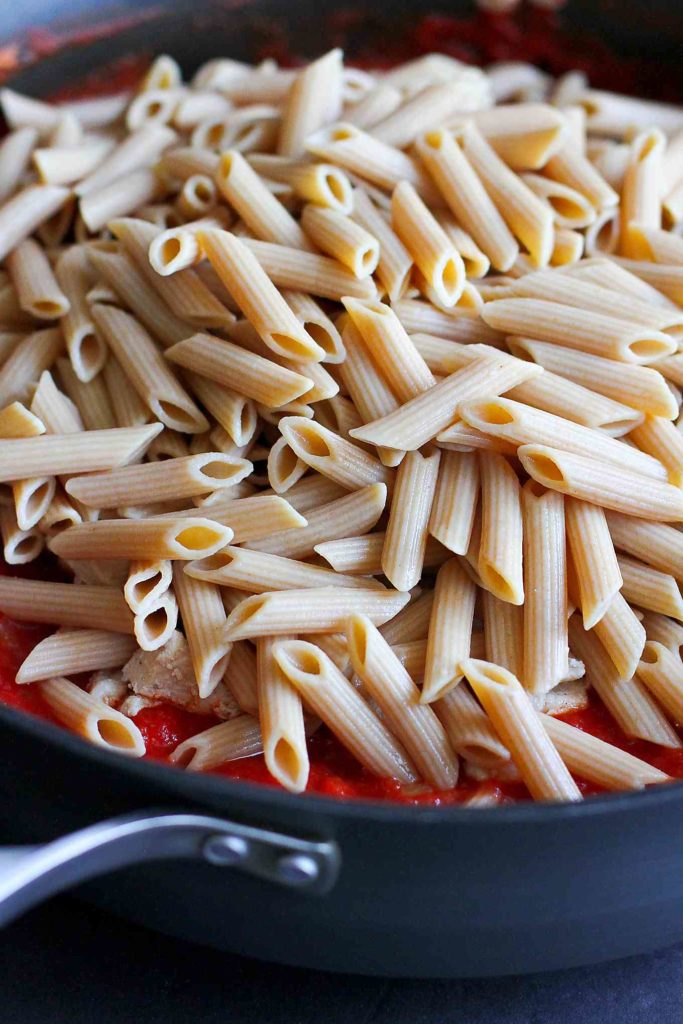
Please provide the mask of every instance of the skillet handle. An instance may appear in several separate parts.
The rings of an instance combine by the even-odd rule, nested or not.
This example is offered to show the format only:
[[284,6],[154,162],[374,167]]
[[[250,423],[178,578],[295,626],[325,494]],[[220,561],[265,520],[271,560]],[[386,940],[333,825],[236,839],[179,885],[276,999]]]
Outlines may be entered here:
[[219,867],[235,867],[257,877],[304,892],[322,894],[333,888],[339,873],[341,860],[337,844],[333,841],[312,841],[205,815],[144,811],[103,821],[41,846],[0,847],[0,928],[33,906],[64,890],[109,872],[151,861],[182,858],[201,861]]

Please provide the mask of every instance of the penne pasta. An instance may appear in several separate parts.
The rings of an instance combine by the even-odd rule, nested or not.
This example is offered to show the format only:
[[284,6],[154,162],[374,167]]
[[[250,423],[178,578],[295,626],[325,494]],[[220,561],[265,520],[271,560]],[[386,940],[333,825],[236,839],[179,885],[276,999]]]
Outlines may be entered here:
[[409,182],[400,182],[392,193],[392,226],[441,304],[446,307],[454,306],[462,295],[465,282],[465,269],[461,256],[430,211]]
[[363,279],[373,275],[379,261],[380,247],[377,239],[347,215],[337,210],[310,204],[304,207],[301,224],[308,237],[322,252],[336,260],[351,271],[355,278]]
[[341,49],[333,49],[297,73],[287,94],[284,106],[282,123],[278,141],[278,153],[295,158],[305,152],[307,138],[321,127],[337,119],[341,112],[342,96],[342,71],[343,57]]
[[215,180],[223,196],[251,231],[256,238],[295,248],[308,248],[305,225],[300,226],[283,205],[270,191],[259,176],[239,152],[228,150],[221,153],[215,173]]
[[660,572],[671,573],[679,582],[683,581],[683,538],[679,530],[660,523],[643,521],[615,512],[606,512],[606,521],[614,546],[629,555],[641,560]]
[[6,616],[23,621],[41,622],[69,627],[98,629],[131,634],[133,627],[133,617],[118,586],[93,586],[82,583],[72,584],[46,582],[2,576],[0,580],[0,609]]
[[166,519],[133,520],[129,519],[103,520],[75,525],[52,539],[50,546],[54,554],[68,559],[109,558],[141,559],[147,557],[189,560],[213,554],[232,540],[233,534],[231,529],[203,517],[184,518],[176,516]]
[[680,663],[680,659],[662,644],[654,641],[648,641],[645,645],[638,667],[637,677],[674,721],[680,721],[683,711],[683,667]]
[[35,413],[26,408],[22,403],[15,401],[0,410],[0,439],[13,439],[38,436],[45,433],[46,426]]
[[139,729],[131,719],[103,703],[63,677],[54,677],[43,681],[39,685],[41,695],[51,708],[58,720],[74,732],[98,746],[140,758],[145,752],[145,742]]
[[255,594],[269,593],[273,591],[325,587],[337,587],[365,589],[384,589],[381,583],[371,578],[349,575],[329,569],[273,554],[244,548],[227,546],[212,556],[187,565],[186,572],[191,577]]
[[507,748],[497,735],[487,715],[471,692],[467,683],[463,681],[432,706],[445,729],[452,747],[469,765],[487,772],[509,766],[510,754]]
[[5,201],[0,208],[0,260],[4,260],[7,255],[26,239],[44,222],[62,208],[69,198],[69,189],[60,186],[44,184],[45,185],[29,185]]
[[16,682],[24,684],[51,678],[56,674],[67,675],[121,667],[136,651],[136,644],[133,638],[124,634],[104,630],[84,629],[68,630],[62,629],[38,643],[23,661],[16,675]]
[[123,590],[125,600],[131,610],[135,614],[142,614],[155,604],[162,595],[170,588],[172,581],[172,565],[170,561],[165,559],[159,559],[153,560],[147,559],[131,562]]
[[501,666],[509,671],[519,679],[524,681],[524,609],[520,606],[514,605],[497,597],[489,591],[483,591],[482,596],[485,649],[486,660]]
[[661,572],[626,555],[618,555],[618,563],[623,578],[622,595],[628,602],[657,613],[669,616],[683,621],[683,600],[680,589],[673,576],[665,572]]
[[61,290],[42,248],[32,238],[27,238],[16,247],[6,258],[6,267],[17,294],[19,307],[37,319],[48,320],[60,319],[69,312],[70,304],[68,299]]
[[43,371],[51,368],[64,346],[64,339],[59,327],[36,331],[25,336],[14,348],[0,368],[0,406],[4,406],[15,400],[21,401],[27,397],[31,384],[38,380]]
[[465,554],[469,546],[475,519],[480,485],[479,466],[476,453],[442,452],[429,523],[429,533],[451,551],[461,555]]
[[249,238],[241,241],[250,250],[274,285],[283,289],[290,289],[337,301],[346,295],[361,298],[373,298],[376,294],[376,286],[370,278],[359,279],[338,261],[322,255]]
[[0,505],[0,537],[2,541],[2,547],[3,559],[7,565],[23,565],[36,559],[43,549],[44,545],[44,538],[40,530],[40,526],[23,529],[19,526],[15,509],[10,503],[6,505]]
[[407,288],[413,261],[412,257],[405,245],[379,211],[366,191],[361,188],[355,188],[353,195],[353,210],[351,214],[355,221],[379,242],[379,258],[376,271],[380,281],[391,301],[399,300]]
[[350,490],[354,490],[375,483],[390,484],[391,474],[378,460],[363,449],[316,422],[302,417],[285,417],[280,422],[279,426],[283,436],[294,453],[310,467]]
[[567,539],[578,586],[580,606],[585,628],[592,629],[603,618],[624,583],[614,550],[613,533],[609,524],[612,513],[605,514],[602,508],[568,496],[565,500],[565,512]]
[[271,638],[260,638],[257,642],[257,680],[259,715],[263,739],[264,756],[269,772],[282,786],[293,792],[302,792],[306,788],[309,772],[309,764],[301,696],[284,675],[275,658],[274,653],[277,642],[285,642],[294,638],[283,636]]
[[462,677],[461,663],[469,658],[476,593],[476,587],[461,567],[458,559],[452,558],[442,566],[437,574],[426,649],[423,687],[420,701],[424,704],[440,700],[459,683]]
[[151,424],[145,427],[90,431],[70,436],[67,443],[64,438],[57,435],[44,435],[37,437],[3,442],[0,458],[0,482],[9,482],[43,474],[57,475],[110,469],[130,462],[140,458],[153,438],[160,432],[160,424]]
[[244,714],[238,717],[211,727],[180,743],[170,755],[171,762],[178,767],[193,771],[209,771],[226,762],[260,753],[263,749],[263,740],[258,720],[250,715]]
[[440,456],[438,452],[425,456],[417,451],[410,451],[398,469],[390,509],[382,555],[382,568],[385,575],[397,590],[407,592],[418,583],[422,574],[428,531],[428,526],[437,479]]
[[208,696],[215,690],[224,674],[233,645],[225,638],[226,615],[218,586],[205,580],[194,578],[185,573],[182,565],[178,563],[173,567],[173,591],[177,600],[188,645],[198,691],[200,699]]
[[520,486],[515,472],[503,456],[492,453],[484,453],[480,458],[479,464],[481,480],[481,538],[478,557],[478,571],[482,586],[500,599],[520,606],[525,600],[522,566],[523,528]]

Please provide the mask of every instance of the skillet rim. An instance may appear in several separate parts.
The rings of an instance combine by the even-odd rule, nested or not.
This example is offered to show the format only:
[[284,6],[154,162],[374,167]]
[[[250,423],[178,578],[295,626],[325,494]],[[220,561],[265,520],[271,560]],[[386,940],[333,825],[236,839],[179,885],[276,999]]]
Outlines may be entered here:
[[0,703],[0,722],[38,742],[42,742],[51,748],[62,748],[86,765],[116,767],[133,781],[138,776],[167,788],[175,782],[176,795],[192,801],[217,803],[224,792],[227,800],[233,796],[253,805],[255,813],[268,812],[273,805],[282,810],[377,823],[387,822],[420,826],[455,824],[466,826],[476,823],[491,826],[496,818],[506,825],[534,824],[539,825],[607,815],[630,814],[683,800],[683,780],[657,785],[638,791],[611,792],[590,796],[579,802],[542,802],[525,801],[502,806],[482,807],[416,805],[358,798],[343,799],[311,794],[294,794],[261,784],[232,779],[209,773],[184,771],[164,762],[134,758],[101,748],[59,726],[19,709]]

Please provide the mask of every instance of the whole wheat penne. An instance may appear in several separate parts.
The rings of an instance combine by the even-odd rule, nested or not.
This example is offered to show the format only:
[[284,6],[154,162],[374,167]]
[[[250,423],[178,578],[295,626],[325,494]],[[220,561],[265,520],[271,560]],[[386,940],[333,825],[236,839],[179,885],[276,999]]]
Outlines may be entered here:
[[479,88],[472,89],[472,84],[465,79],[454,82],[437,82],[408,97],[397,110],[391,112],[382,120],[372,125],[373,136],[388,144],[404,149],[411,145],[419,134],[425,127],[436,126],[446,123],[453,115],[476,109],[481,105],[482,99]]
[[437,575],[434,594],[434,601],[429,626],[423,687],[420,699],[422,703],[430,703],[440,699],[450,690],[457,685],[462,677],[461,662],[470,657],[470,648],[476,591],[476,587],[461,567],[458,560],[454,557],[442,566]]
[[348,621],[347,634],[352,664],[370,695],[380,707],[393,733],[404,745],[423,779],[438,788],[449,788],[457,782],[458,770],[457,756],[451,748],[446,732],[433,710],[421,703],[419,690],[386,641],[366,616],[355,615]]
[[483,706],[501,740],[505,743],[529,791],[536,800],[564,799],[577,801],[581,799],[581,793],[540,722],[528,696],[519,682],[509,671],[490,663],[468,659],[463,666],[465,675]]
[[347,106],[344,111],[345,120],[363,129],[370,129],[394,113],[402,103],[402,93],[394,86],[380,82],[370,87],[357,102]]
[[0,209],[0,260],[4,259],[16,246],[33,233],[38,226],[58,211],[66,203],[69,196],[69,190],[63,187],[54,185],[29,185],[4,202]]
[[356,278],[361,279],[372,276],[379,262],[380,248],[378,240],[363,227],[347,215],[337,210],[309,203],[304,209],[301,221],[302,226],[308,237],[322,252],[336,260],[349,269]]
[[659,228],[661,224],[661,194],[663,190],[663,156],[666,146],[666,138],[658,128],[650,128],[636,136],[631,145],[622,185],[620,209],[621,224],[620,251],[622,255],[638,259],[642,251],[640,240],[640,225],[650,228]]
[[224,197],[258,239],[296,248],[308,248],[306,234],[283,205],[270,191],[259,176],[250,166],[241,154],[233,150],[227,150],[221,153],[218,166],[215,172],[215,181]]
[[60,382],[69,398],[73,403],[86,430],[101,430],[113,428],[117,425],[103,376],[99,374],[86,383],[78,378],[69,359],[59,358],[56,363]]
[[680,519],[683,508],[683,497],[677,487],[603,460],[560,450],[543,445],[525,444],[518,449],[518,456],[524,468],[534,479],[548,487],[603,507],[641,518],[668,521]]
[[16,190],[27,168],[36,143],[38,139],[38,133],[34,127],[25,126],[14,129],[7,134],[0,145],[0,202],[5,202]]
[[[32,161],[42,182],[53,185],[68,185],[79,181],[94,172],[115,146],[113,140],[105,138],[82,139],[70,144],[60,139],[47,148],[36,148],[32,155]],[[80,126],[76,123],[76,128],[80,133]]]
[[416,595],[394,619],[381,628],[382,634],[390,645],[421,639],[427,640],[430,619],[433,606],[434,596],[434,590],[428,590],[418,596]]
[[683,666],[678,657],[662,644],[655,641],[648,641],[645,645],[638,667],[637,677],[646,687],[675,721],[679,721],[683,713]]
[[46,426],[36,414],[25,407],[22,403],[15,401],[0,410],[0,439],[12,439],[38,436],[45,433]]
[[436,436],[455,419],[460,403],[480,395],[504,392],[525,380],[537,375],[529,372],[530,364],[497,361],[493,358],[485,358],[453,373],[440,383],[406,403],[394,412],[370,424],[350,431],[352,436],[371,443],[401,450],[415,450]]
[[624,362],[640,364],[647,363],[673,353],[676,342],[662,332],[641,327],[616,318],[591,311],[538,299],[512,298],[486,303],[481,315],[487,323],[498,330],[517,335],[524,335]]
[[[252,643],[245,640],[234,643],[225,673],[224,680],[226,686],[243,712],[258,718],[260,713],[257,683],[257,661],[256,652]],[[223,590],[221,594],[227,614],[235,607],[229,599],[230,595],[234,595],[239,592]],[[244,596],[240,594],[240,600]]]
[[566,540],[564,498],[555,492],[547,491],[532,480],[522,488],[522,502],[524,529],[524,664],[523,685],[533,693],[544,693],[552,689],[568,674]]
[[451,134],[442,129],[428,132],[417,141],[417,150],[422,162],[446,203],[458,221],[474,239],[497,270],[506,271],[512,264],[518,252],[517,243],[487,192],[468,158]]
[[69,584],[30,580],[3,576],[0,580],[0,610],[9,617],[24,621],[40,622],[71,627],[99,629],[131,634],[133,629],[133,617],[124,600],[120,588],[113,586],[91,586],[83,583]]
[[587,427],[597,428],[614,438],[627,433],[642,422],[644,414],[636,409],[607,397],[546,370],[541,376],[508,391],[509,398]]
[[170,756],[170,761],[178,767],[193,771],[208,771],[226,762],[260,753],[263,749],[263,741],[258,720],[250,715],[244,714],[231,720],[222,722],[193,736],[179,744]]
[[534,170],[544,167],[548,160],[563,144],[568,133],[568,126],[562,112],[545,103],[517,103],[501,105],[473,112],[472,118],[478,129],[501,158],[514,170]]
[[683,621],[683,600],[680,589],[673,576],[668,573],[659,571],[635,559],[625,555],[618,555],[618,562],[623,579],[622,594],[627,601],[648,610],[672,617]]
[[285,102],[278,146],[278,153],[288,156],[299,156],[304,153],[307,137],[321,127],[337,119],[341,111],[342,99],[342,75],[343,57],[341,49],[333,49],[298,72],[287,95]]
[[37,558],[44,546],[44,537],[40,529],[40,525],[26,529],[21,529],[17,521],[15,509],[11,503],[0,507],[0,535],[4,560],[7,565],[16,565],[25,564]]
[[338,498],[345,497],[347,493],[344,488],[329,479],[318,474],[311,474],[296,483],[288,490],[287,501],[300,513],[305,513],[311,509],[319,508],[323,505]]
[[134,633],[139,648],[144,651],[156,651],[166,646],[176,629],[178,618],[178,606],[174,593],[170,589],[160,595],[155,601],[134,616]]
[[442,305],[449,307],[455,305],[462,293],[465,281],[465,268],[459,253],[430,211],[409,182],[400,182],[392,193],[392,226]]
[[548,263],[553,248],[553,212],[551,207],[540,200],[523,181],[520,177],[510,170],[471,121],[465,124],[462,130],[463,151],[465,155],[512,232],[526,247],[535,265],[542,266]]
[[173,574],[173,589],[177,599],[192,662],[200,699],[209,696],[221,680],[229,659],[232,645],[225,637],[226,614],[220,596],[219,588],[214,584],[204,580],[191,577],[184,572],[182,565],[176,564]]
[[434,198],[434,188],[422,170],[411,157],[349,123],[341,122],[324,128],[308,137],[306,147],[309,152],[357,175],[362,179],[389,191],[402,181],[410,182],[424,198],[430,201]]
[[44,477],[40,476],[16,481],[12,485],[13,499],[18,526],[22,530],[30,530],[43,518],[55,495],[56,483],[54,477]]
[[522,606],[518,606],[502,600],[489,591],[483,591],[482,596],[485,649],[486,660],[502,666],[518,678],[523,680],[524,666],[524,610]]
[[[325,559],[339,573],[348,573],[366,576],[382,574],[382,552],[385,540],[385,531],[376,531],[371,534],[324,542],[315,545],[315,552]],[[433,538],[428,538],[425,550],[424,567],[440,565],[448,559],[449,553],[447,549]]]
[[280,430],[295,454],[315,470],[329,477],[350,490],[356,489],[377,482],[389,483],[391,479],[390,471],[375,458],[356,445],[315,422],[301,417],[285,417],[280,422]]
[[285,677],[297,690],[305,701],[361,763],[375,774],[396,778],[400,781],[415,781],[417,773],[404,748],[364,701],[352,685],[323,651],[312,644],[301,640],[277,642],[272,653]]
[[143,425],[153,419],[151,410],[146,406],[136,391],[129,386],[127,376],[115,357],[110,352],[108,358],[103,368],[102,374],[116,426],[122,427]]
[[[433,375],[392,309],[384,303],[345,298],[344,305],[352,321],[359,332],[379,369],[399,402],[405,402],[433,386],[435,382]],[[385,408],[385,413],[392,410]]]
[[62,321],[62,325],[68,353],[77,377],[85,382],[94,378],[101,369],[106,359],[107,347],[105,343],[96,332],[86,296],[93,282],[93,276],[88,253],[83,246],[72,246],[60,255],[55,266],[55,273],[60,286],[68,300],[69,307]]
[[615,260],[621,268],[626,269],[646,283],[658,290],[666,297],[679,305],[683,301],[683,266],[676,264],[653,263],[643,260],[636,260],[623,257],[609,257]]
[[159,432],[160,423],[143,427],[90,431],[70,436],[67,441],[58,435],[44,435],[33,438],[4,441],[0,455],[0,483],[24,479],[28,476],[57,475],[108,469],[131,462],[140,457],[150,442]]
[[106,226],[109,221],[129,215],[139,207],[154,200],[160,195],[161,189],[159,180],[154,172],[144,167],[118,178],[101,188],[88,192],[79,199],[79,212],[89,231],[94,234]]
[[249,238],[241,240],[253,254],[267,275],[278,288],[291,289],[338,301],[344,296],[349,295],[361,298],[373,298],[376,294],[376,287],[371,278],[359,279],[338,261],[318,254]]
[[683,434],[668,419],[661,417],[647,416],[643,423],[639,424],[630,432],[629,437],[639,448],[662,463],[667,469],[669,482],[680,487],[683,483]]
[[282,590],[338,586],[347,588],[370,589],[384,589],[379,582],[371,578],[348,575],[329,569],[309,564],[269,553],[242,548],[227,546],[211,557],[187,565],[186,573],[192,577],[256,594]]
[[278,782],[292,792],[302,792],[306,787],[309,770],[309,763],[301,698],[298,692],[285,677],[274,657],[274,647],[280,641],[287,641],[294,638],[284,636],[261,638],[257,641],[257,680],[259,715],[263,737],[264,757],[269,771]]
[[[545,444],[557,446],[564,451],[586,456],[604,461],[656,480],[666,480],[666,468],[659,460],[600,432],[554,415],[504,398],[461,403],[459,412],[465,422],[483,432],[509,440],[518,445],[533,444]],[[450,441],[450,435],[448,429],[437,436],[440,441]]]
[[447,548],[457,554],[464,554],[468,548],[472,532],[479,494],[479,467],[476,453],[442,452],[429,524],[429,532]]
[[279,494],[284,494],[293,485],[308,471],[309,467],[294,451],[290,446],[285,437],[281,436],[272,446],[268,454],[267,465],[269,483],[274,491]]
[[568,271],[573,277],[578,277],[603,287],[627,290],[631,294],[651,304],[658,305],[677,312],[676,303],[631,268],[647,266],[656,271],[655,265],[610,255],[609,257],[601,255],[581,261]]
[[39,685],[41,694],[59,720],[70,729],[96,745],[140,758],[145,752],[145,742],[136,724],[129,718],[95,698],[70,681],[62,677],[54,677],[42,681]]
[[618,593],[613,598],[600,620],[596,622],[593,628],[601,643],[615,666],[621,677],[630,679],[635,673],[646,639],[645,630],[635,613],[622,594]]
[[343,171],[329,163],[312,163],[296,161],[285,157],[262,154],[250,154],[248,161],[256,171],[267,179],[289,185],[298,199],[349,214],[354,207],[354,197],[349,179]]
[[[216,210],[217,202],[217,188],[215,182],[209,177],[205,175],[193,175],[184,182],[176,200],[176,208],[179,214],[186,217],[200,217]],[[221,226],[230,222],[232,218],[228,216]]]
[[[580,260],[584,253],[588,251],[587,232],[585,236],[578,231],[568,228],[560,228],[556,227],[554,235],[554,245],[550,260],[550,265],[556,267],[570,266]],[[597,223],[599,214],[592,223]]]
[[671,231],[667,231],[638,223],[637,227],[638,243],[638,258],[658,263],[677,265],[683,265],[683,239]]
[[606,613],[623,582],[604,510],[597,506],[568,496],[565,500],[565,510],[567,538],[578,585],[581,610],[585,628],[592,629]]
[[48,433],[64,434],[69,433],[77,433],[84,430],[84,426],[78,410],[73,402],[57,388],[52,374],[48,371],[44,371],[41,375],[31,401],[31,412],[39,416]]
[[413,263],[413,258],[401,240],[381,214],[365,190],[358,188],[354,190],[354,203],[352,217],[371,235],[376,238],[379,244],[379,261],[377,265],[377,275],[386,290],[389,299],[393,301],[401,298],[407,286]]
[[433,705],[434,710],[442,723],[452,746],[463,759],[474,766],[489,771],[500,767],[510,762],[510,753],[495,731],[487,715],[471,692],[467,683],[463,681]]
[[586,677],[602,702],[626,734],[671,748],[678,748],[682,745],[679,737],[660,708],[637,677],[621,677],[597,636],[597,630],[585,631],[575,615],[569,622],[569,635],[572,652],[582,660],[586,667]]
[[615,512],[607,512],[606,521],[615,546],[620,550],[641,560],[659,571],[670,573],[679,581],[683,581],[683,537],[678,529],[660,523],[643,521]]
[[140,127],[127,136],[108,155],[107,160],[101,163],[78,182],[75,188],[76,195],[82,196],[100,191],[122,177],[142,168],[151,166],[165,150],[173,144],[177,137],[170,127],[160,124],[149,124]]
[[189,386],[193,393],[223,428],[237,446],[247,445],[256,434],[258,417],[253,401],[241,394],[222,386],[214,381],[189,371],[185,376]]
[[566,722],[542,713],[540,719],[553,744],[563,760],[572,773],[611,790],[631,790],[642,789],[649,785],[668,781],[669,777],[663,772],[637,757]]
[[12,401],[24,399],[32,382],[37,381],[43,371],[51,367],[64,346],[64,339],[59,326],[27,334],[16,346],[0,368],[0,405],[4,406]]
[[128,314],[114,307],[95,304],[92,308],[93,319],[122,367],[132,386],[157,419],[170,428],[190,433],[196,433],[206,429],[209,423],[176,378],[152,339],[140,323]]
[[382,566],[384,573],[393,585],[400,591],[408,591],[419,582],[422,574],[428,531],[428,525],[436,483],[440,456],[438,452],[425,456],[417,451],[410,451],[402,462],[397,472],[382,555]]
[[671,419],[676,418],[677,406],[659,370],[664,370],[664,359],[658,362],[658,370],[621,362],[617,365],[614,361],[584,352],[528,338],[510,338],[510,348],[515,354],[532,359],[547,370],[576,383],[639,410]]
[[328,633],[343,630],[347,618],[353,614],[365,614],[376,624],[383,624],[399,612],[409,600],[409,595],[387,590],[353,589],[327,587],[315,590],[291,590],[268,593],[247,598],[229,615],[225,635],[227,639],[234,640],[287,633]]
[[51,540],[51,548],[54,553],[65,558],[127,558],[131,559],[152,558],[168,558],[190,560],[214,553],[231,541],[234,532],[229,528],[203,517],[177,517],[173,519],[125,520],[103,520],[75,525]]
[[147,502],[189,497],[233,485],[243,479],[251,470],[252,464],[246,460],[224,455],[218,452],[209,452],[202,454],[161,461],[156,463],[125,467],[110,471],[107,475],[72,477],[66,484],[66,492],[90,507],[109,508],[124,504],[143,504]]
[[683,658],[683,626],[671,619],[656,613],[648,612],[643,616],[642,623],[646,631],[647,639],[662,644],[679,659]]
[[553,212],[553,219],[556,229],[562,228],[578,229],[588,227],[596,218],[596,212],[588,198],[576,190],[560,182],[554,181],[540,174],[527,173],[520,176],[524,183],[541,201],[550,206]]
[[169,559],[144,559],[131,562],[126,581],[123,590],[125,600],[131,610],[135,614],[141,614],[154,604],[169,588],[172,582],[172,565]]
[[7,257],[6,266],[16,291],[20,307],[34,317],[45,320],[59,319],[69,312],[69,301],[60,288],[45,253],[35,240],[27,238],[16,247]]
[[550,178],[574,189],[585,196],[599,211],[616,206],[619,200],[618,194],[588,158],[568,140],[562,145],[561,149],[548,160],[543,169],[543,173]]
[[38,643],[21,664],[16,677],[17,683],[28,683],[52,677],[56,674],[69,676],[79,673],[121,667],[136,651],[136,644],[133,638],[120,633],[89,629],[66,630],[62,629]]
[[520,488],[515,472],[503,456],[493,453],[484,453],[480,458],[482,527],[478,563],[478,570],[484,587],[502,600],[518,605],[524,602],[524,588],[522,570],[522,546],[523,532]]
[[[234,531],[234,543],[254,542],[284,534],[291,535],[290,531],[298,532],[307,525],[307,520],[294,509],[292,505],[282,497],[265,494],[258,494],[241,498],[220,498],[209,505],[203,504],[200,512],[217,522],[229,527]],[[191,517],[197,514],[197,509],[187,510],[186,515]]]
[[209,259],[225,285],[267,346],[280,355],[301,360],[320,360],[325,353],[306,332],[277,291],[257,259],[241,241],[230,233],[212,230],[200,232],[200,240]]

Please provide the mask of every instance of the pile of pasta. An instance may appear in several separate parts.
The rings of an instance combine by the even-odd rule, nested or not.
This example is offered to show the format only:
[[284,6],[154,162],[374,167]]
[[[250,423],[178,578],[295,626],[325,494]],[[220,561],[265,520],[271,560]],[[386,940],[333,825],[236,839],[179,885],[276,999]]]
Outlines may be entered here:
[[593,90],[579,73],[554,81],[528,65],[498,65],[486,72],[434,54],[377,75],[345,66],[339,49],[298,70],[213,59],[187,84],[173,59],[159,56],[135,93],[52,105],[4,89],[0,101],[10,130],[0,145],[0,521],[6,564],[21,565],[48,549],[74,582],[0,576],[0,610],[10,617],[59,626],[23,662],[16,681],[37,686],[60,720],[94,742],[140,756],[146,748],[134,715],[160,700],[216,715],[221,722],[181,743],[170,760],[200,771],[262,750],[271,775],[292,792],[305,790],[309,771],[307,737],[322,721],[368,770],[403,782],[451,789],[462,772],[479,779],[519,776],[536,800],[579,800],[576,776],[608,789],[634,789],[669,779],[662,771],[554,716],[585,703],[589,687],[627,735],[673,749],[682,745],[674,724],[683,720],[683,489],[683,440],[680,413],[683,364],[683,109]]

